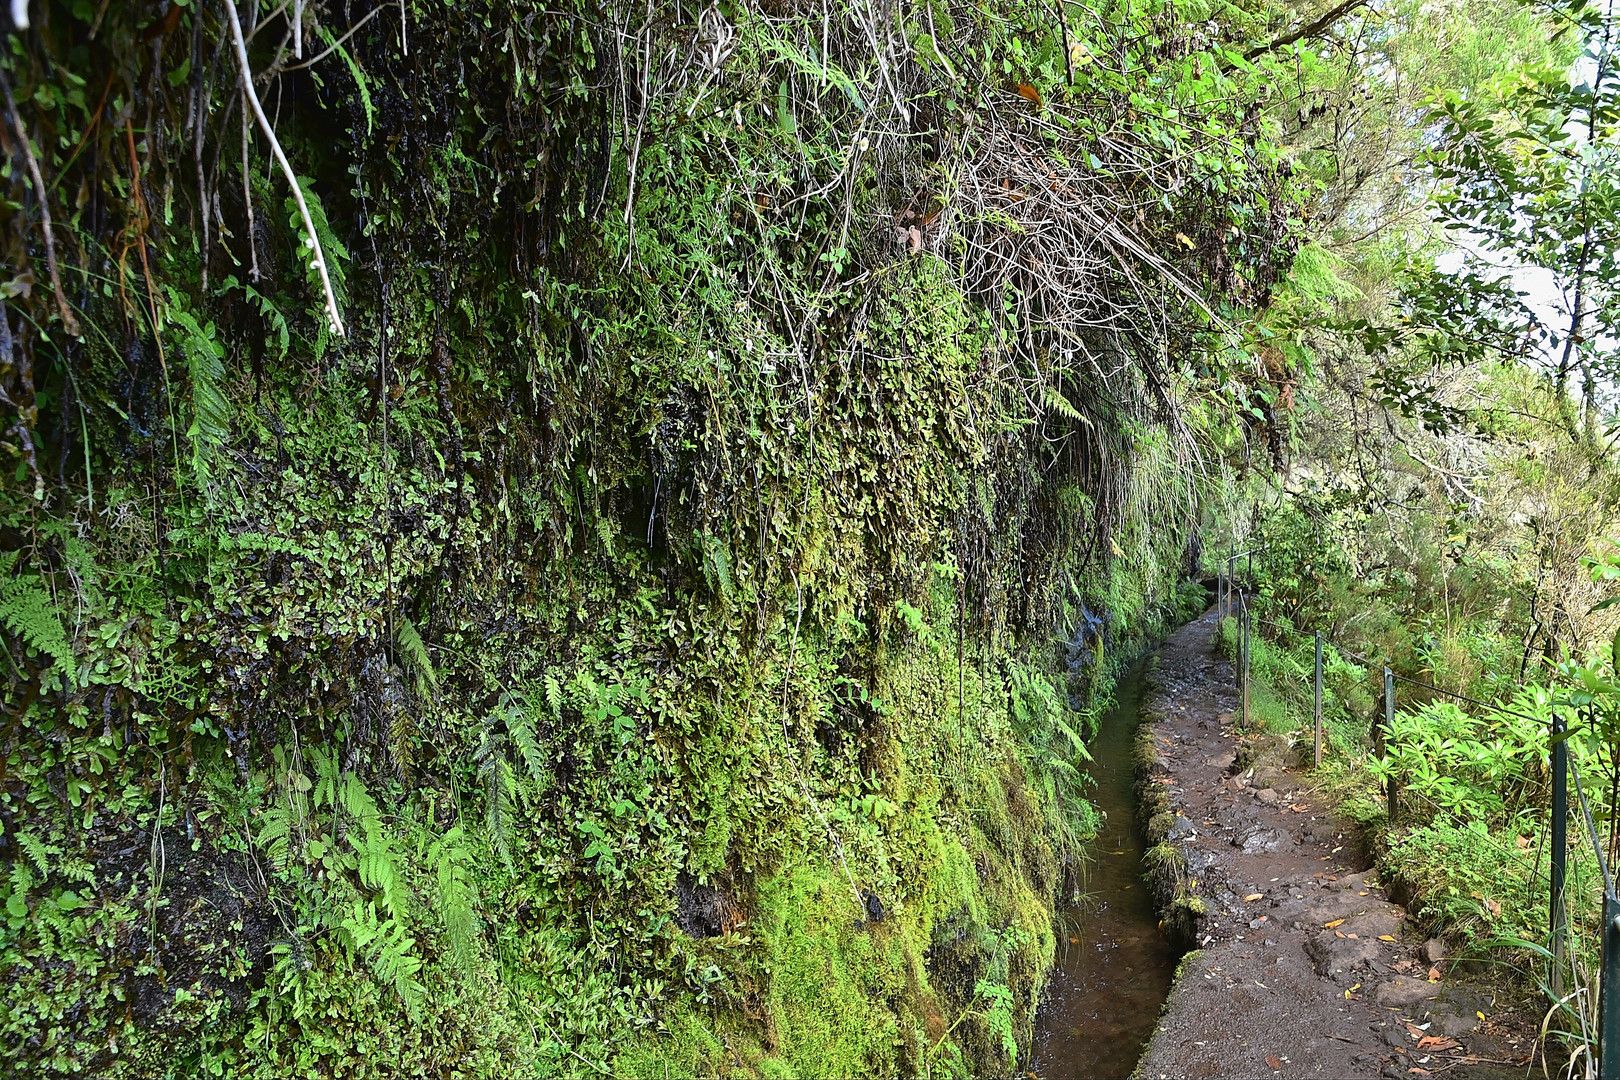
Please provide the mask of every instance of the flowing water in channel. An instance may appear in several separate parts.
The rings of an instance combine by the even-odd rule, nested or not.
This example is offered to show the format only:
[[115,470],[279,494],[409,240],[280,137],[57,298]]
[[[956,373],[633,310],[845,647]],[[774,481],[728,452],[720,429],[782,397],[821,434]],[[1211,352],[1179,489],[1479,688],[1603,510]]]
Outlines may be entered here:
[[1089,770],[1097,782],[1092,797],[1107,821],[1092,845],[1084,896],[1066,910],[1066,929],[1045,1000],[1037,1015],[1028,1071],[1043,1080],[1070,1078],[1125,1078],[1132,1072],[1152,1032],[1170,988],[1179,953],[1158,930],[1158,920],[1142,871],[1143,841],[1136,815],[1132,753],[1145,667],[1143,660],[1131,666],[1118,683],[1116,703],[1103,718],[1091,751],[1094,759]]

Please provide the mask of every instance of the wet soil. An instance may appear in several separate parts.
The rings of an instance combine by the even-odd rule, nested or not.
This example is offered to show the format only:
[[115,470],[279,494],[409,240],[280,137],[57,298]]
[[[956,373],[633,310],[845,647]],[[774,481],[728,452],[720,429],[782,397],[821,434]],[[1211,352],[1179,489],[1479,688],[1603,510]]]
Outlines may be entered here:
[[1197,949],[1184,958],[1159,1024],[1136,1069],[1141,1077],[1395,1077],[1508,1075],[1531,1051],[1524,1016],[1490,986],[1461,979],[1435,942],[1425,942],[1367,868],[1347,831],[1289,762],[1283,740],[1236,731],[1233,713],[1239,708],[1230,666],[1213,648],[1217,616],[1213,610],[1175,633],[1160,650],[1142,703],[1143,723],[1150,725],[1154,751],[1136,760],[1143,787],[1161,786],[1168,806],[1154,827],[1179,854],[1173,890],[1183,913],[1203,911],[1182,922]]
[[1180,952],[1159,932],[1157,908],[1141,872],[1146,847],[1136,808],[1133,750],[1146,664],[1138,663],[1119,682],[1114,706],[1105,714],[1091,748],[1093,762],[1089,770],[1097,784],[1090,796],[1105,817],[1105,825],[1091,846],[1083,895],[1064,912],[1065,938],[1038,1017],[1027,1070],[1042,1079],[1129,1077],[1153,1031],[1155,1022],[1170,988]]

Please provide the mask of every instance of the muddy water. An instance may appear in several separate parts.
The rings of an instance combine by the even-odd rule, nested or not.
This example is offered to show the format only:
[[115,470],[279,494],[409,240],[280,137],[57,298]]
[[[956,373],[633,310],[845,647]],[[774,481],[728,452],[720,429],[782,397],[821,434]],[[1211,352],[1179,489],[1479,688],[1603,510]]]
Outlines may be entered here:
[[1028,1071],[1044,1080],[1129,1077],[1150,1037],[1171,986],[1178,953],[1158,930],[1151,896],[1142,875],[1143,839],[1136,819],[1132,752],[1146,661],[1137,663],[1121,678],[1114,707],[1105,715],[1092,748],[1093,798],[1107,822],[1092,846],[1084,897],[1066,910],[1066,929],[1046,999],[1037,1015]]

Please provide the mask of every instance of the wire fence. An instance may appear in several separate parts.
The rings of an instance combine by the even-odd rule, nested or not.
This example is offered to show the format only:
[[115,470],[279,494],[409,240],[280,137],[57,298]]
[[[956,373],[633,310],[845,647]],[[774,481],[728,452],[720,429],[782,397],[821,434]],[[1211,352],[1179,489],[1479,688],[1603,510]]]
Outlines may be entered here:
[[[1599,1078],[1620,1080],[1620,896],[1576,766],[1569,756],[1569,719],[1555,702],[1549,720],[1426,683],[1395,672],[1389,661],[1370,661],[1335,644],[1336,653],[1370,672],[1382,667],[1383,683],[1382,709],[1370,732],[1374,751],[1384,758],[1395,726],[1398,683],[1447,699],[1548,727],[1551,773],[1548,938],[1551,961],[1551,991],[1561,1005],[1573,1000],[1585,1043],[1598,1047],[1594,1057]],[[1313,703],[1314,761],[1319,768],[1323,757],[1323,706],[1324,634],[1258,617],[1250,596],[1236,576],[1236,560],[1257,555],[1263,548],[1228,556],[1227,573],[1218,584],[1217,603],[1223,618],[1235,618],[1237,654],[1234,676],[1240,696],[1242,725],[1251,725],[1253,635],[1255,625],[1268,626],[1288,635],[1314,638]],[[1573,779],[1582,819],[1582,839],[1589,845],[1601,876],[1602,915],[1599,929],[1601,960],[1595,1010],[1590,1009],[1591,987],[1583,986],[1568,952],[1577,932],[1569,912],[1569,782]],[[1387,780],[1385,794],[1388,819],[1392,826],[1399,818],[1403,791],[1393,770]],[[1573,990],[1562,982],[1564,966],[1571,966]],[[1589,1015],[1595,1022],[1595,1031],[1587,1030]]]

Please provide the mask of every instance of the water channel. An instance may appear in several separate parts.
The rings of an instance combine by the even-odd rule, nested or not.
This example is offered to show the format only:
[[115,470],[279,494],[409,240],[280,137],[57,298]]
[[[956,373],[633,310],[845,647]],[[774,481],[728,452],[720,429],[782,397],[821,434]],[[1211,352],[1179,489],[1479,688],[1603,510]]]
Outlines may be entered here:
[[1105,715],[1091,750],[1094,760],[1089,768],[1097,784],[1091,795],[1107,821],[1092,845],[1083,897],[1064,912],[1066,929],[1046,997],[1037,1015],[1028,1071],[1043,1080],[1129,1077],[1150,1038],[1171,984],[1179,953],[1159,931],[1157,915],[1142,872],[1145,847],[1136,814],[1132,753],[1146,664],[1145,659],[1132,665],[1119,681],[1115,704]]

